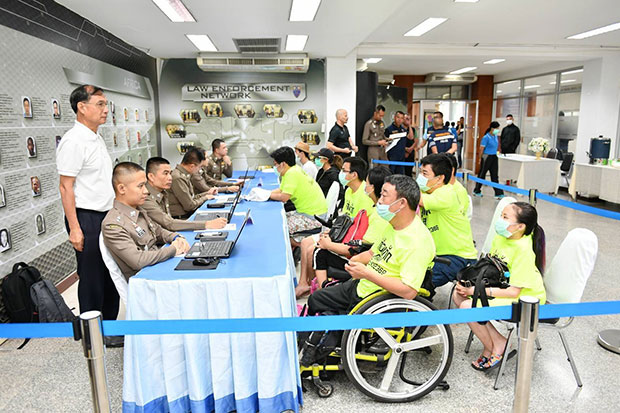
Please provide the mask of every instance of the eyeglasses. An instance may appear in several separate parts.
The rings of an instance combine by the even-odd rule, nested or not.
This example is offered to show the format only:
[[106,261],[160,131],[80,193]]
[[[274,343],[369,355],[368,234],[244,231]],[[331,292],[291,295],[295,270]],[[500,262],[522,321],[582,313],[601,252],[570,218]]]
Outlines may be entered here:
[[87,102],[83,102],[81,103],[88,104],[89,104],[97,106],[99,110],[102,110],[107,107],[107,101],[99,101],[96,103]]

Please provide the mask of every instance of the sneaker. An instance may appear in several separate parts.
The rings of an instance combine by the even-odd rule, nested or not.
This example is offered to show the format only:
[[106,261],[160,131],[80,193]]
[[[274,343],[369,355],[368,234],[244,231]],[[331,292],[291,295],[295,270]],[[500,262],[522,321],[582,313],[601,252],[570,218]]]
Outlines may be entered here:
[[481,197],[479,198],[483,197],[482,193],[480,192],[474,192],[471,194],[475,197]]
[[504,198],[506,196],[503,194],[499,195],[497,195],[494,197],[496,200],[500,200]]

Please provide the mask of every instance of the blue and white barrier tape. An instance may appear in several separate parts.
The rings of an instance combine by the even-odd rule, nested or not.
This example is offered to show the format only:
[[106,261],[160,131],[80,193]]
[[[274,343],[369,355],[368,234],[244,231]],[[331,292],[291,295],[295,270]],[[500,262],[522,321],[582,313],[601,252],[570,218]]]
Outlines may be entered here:
[[396,166],[412,166],[412,167],[416,166],[416,162],[393,161],[379,160],[374,160],[373,158],[372,162],[375,164],[393,165]]
[[[193,334],[230,333],[338,330],[403,326],[413,326],[461,323],[505,319],[510,319],[512,315],[512,306],[499,306],[482,308],[441,310],[422,312],[390,313],[383,314],[306,317],[188,320],[147,320],[103,321],[103,328],[105,335]],[[620,314],[620,301],[604,301],[569,304],[540,305],[539,319],[547,319],[564,317]],[[0,324],[0,338],[36,338],[73,337],[72,323],[37,323],[33,324]]]

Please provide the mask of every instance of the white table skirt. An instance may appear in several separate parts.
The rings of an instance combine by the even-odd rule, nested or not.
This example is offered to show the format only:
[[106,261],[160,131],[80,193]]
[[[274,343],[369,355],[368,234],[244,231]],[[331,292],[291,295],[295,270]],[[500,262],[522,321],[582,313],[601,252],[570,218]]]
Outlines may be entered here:
[[516,182],[517,187],[523,189],[536,189],[540,192],[547,193],[557,193],[560,181],[560,161],[554,159],[542,158],[538,160],[533,156],[517,154],[510,154],[506,155],[499,155],[499,179],[500,183],[504,183],[508,180]]
[[620,203],[620,169],[608,166],[587,164],[585,163],[575,163],[569,189],[570,194],[574,199],[578,194],[584,196],[598,197],[603,200],[615,203]]

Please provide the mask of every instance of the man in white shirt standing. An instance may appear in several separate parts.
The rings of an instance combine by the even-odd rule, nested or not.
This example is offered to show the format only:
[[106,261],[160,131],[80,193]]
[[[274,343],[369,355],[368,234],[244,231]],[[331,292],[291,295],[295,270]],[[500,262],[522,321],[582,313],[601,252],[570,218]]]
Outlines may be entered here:
[[97,132],[100,125],[106,122],[108,111],[108,102],[101,88],[91,85],[82,85],[74,90],[70,97],[71,106],[77,117],[75,124],[63,137],[57,149],[56,159],[58,172],[60,176],[60,191],[65,217],[65,222],[70,241],[76,251],[77,261],[77,272],[79,277],[78,294],[80,312],[95,310],[102,311],[103,319],[110,320],[116,319],[119,307],[119,296],[101,255],[99,247],[99,239],[102,221],[113,205],[114,195],[112,184],[112,162],[103,139]]
[[295,151],[296,155],[300,162],[302,166],[302,170],[315,181],[318,170],[315,164],[309,160],[310,152],[310,148],[308,144],[304,142],[298,142],[295,146]]

